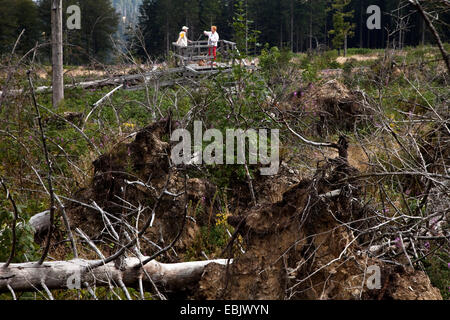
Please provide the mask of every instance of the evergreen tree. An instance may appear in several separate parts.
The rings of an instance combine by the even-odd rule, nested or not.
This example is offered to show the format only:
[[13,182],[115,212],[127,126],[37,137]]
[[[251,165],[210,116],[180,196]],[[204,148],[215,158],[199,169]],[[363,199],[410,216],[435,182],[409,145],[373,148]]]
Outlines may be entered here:
[[233,24],[234,34],[233,38],[237,45],[237,46],[241,53],[249,54],[249,50],[251,47],[255,48],[258,38],[260,31],[252,29],[251,27],[254,22],[248,19],[248,8],[243,0],[239,0],[235,5],[235,14],[233,18]]
[[0,0],[0,6],[3,10],[0,10],[0,50],[4,53],[11,49],[14,44],[18,25],[17,18],[14,13],[14,5],[13,7],[14,0]]
[[333,29],[328,32],[334,36],[332,41],[334,48],[336,48],[340,51],[341,48],[344,47],[344,57],[347,53],[348,42],[348,38],[354,37],[354,32],[355,24],[347,20],[352,20],[354,16],[354,10],[346,11],[347,6],[350,4],[351,0],[332,0],[333,20]]
[[31,0],[0,0],[0,53],[6,53],[11,51],[18,37],[23,29],[25,31],[16,48],[16,52],[25,53],[34,47],[39,38],[40,24],[38,16],[38,12],[36,4]]

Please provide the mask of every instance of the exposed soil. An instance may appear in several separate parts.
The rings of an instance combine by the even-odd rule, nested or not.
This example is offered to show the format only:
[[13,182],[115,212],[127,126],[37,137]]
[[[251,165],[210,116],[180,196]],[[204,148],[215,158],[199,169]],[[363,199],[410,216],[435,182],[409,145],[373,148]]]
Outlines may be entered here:
[[319,119],[316,123],[316,131],[319,136],[323,137],[334,133],[338,131],[352,131],[355,127],[363,125],[370,115],[370,113],[366,106],[364,99],[359,92],[354,92],[350,90],[338,80],[333,79],[316,85],[309,85],[306,87],[298,89],[290,98],[290,102],[295,109],[311,112],[318,115]]
[[[137,211],[130,215],[130,210],[125,210],[129,203],[135,206],[148,207],[142,213],[139,220],[140,229],[151,215],[157,199],[167,183],[168,194],[163,195],[155,210],[155,218],[153,226],[146,233],[141,251],[145,255],[150,255],[158,251],[157,244],[161,247],[167,246],[177,235],[181,229],[185,206],[184,185],[185,176],[175,169],[169,168],[168,156],[170,149],[169,143],[163,141],[168,134],[170,128],[174,128],[174,123],[168,120],[164,120],[151,125],[140,131],[133,142],[118,145],[113,151],[98,158],[94,163],[94,176],[90,187],[79,191],[75,196],[78,201],[92,206],[94,202],[106,212],[110,214],[110,221],[124,219],[135,226]],[[80,228],[93,239],[109,238],[102,215],[99,211],[75,203],[68,208],[69,217],[74,228]],[[187,201],[196,205],[199,201],[210,202],[215,192],[215,187],[206,181],[198,179],[187,179]],[[182,236],[174,248],[176,253],[182,253],[191,246],[199,227],[207,218],[197,215],[194,219],[188,219]],[[172,250],[165,259],[169,261],[179,260]],[[189,211],[188,215],[192,216],[194,212]]]
[[360,61],[373,61],[378,59],[379,57],[379,55],[374,54],[372,55],[353,55],[345,57],[341,56],[336,59],[337,62],[341,64],[345,64],[347,62],[351,60]]
[[[354,221],[372,216],[372,211],[359,200],[362,187],[358,183],[342,180],[359,171],[350,165],[347,159],[337,158],[317,170],[315,176],[310,179],[301,179],[284,166],[279,175],[271,178],[256,177],[254,184],[258,200],[258,206],[251,205],[247,184],[236,185],[230,205],[237,209],[228,219],[229,224],[234,226],[242,240],[245,253],[235,257],[234,262],[227,267],[212,264],[207,267],[198,286],[189,290],[188,297],[199,299],[436,299],[442,299],[438,290],[431,285],[427,276],[422,272],[393,267],[367,255],[360,246],[364,238],[355,238],[350,226],[355,228],[370,227],[369,220]],[[123,199],[134,205],[153,207],[158,194],[165,184],[172,195],[164,195],[157,207],[155,223],[145,234],[147,240],[141,248],[143,254],[150,255],[158,249],[151,241],[160,246],[167,245],[179,232],[184,213],[185,199],[184,195],[173,197],[184,192],[185,177],[182,172],[168,166],[169,145],[167,137],[176,124],[169,119],[155,123],[138,132],[133,142],[120,144],[111,152],[102,156],[94,162],[94,176],[90,187],[79,191],[76,195],[77,200],[92,206],[94,201],[114,219],[126,219],[131,223],[135,223],[134,217],[125,213]],[[80,228],[93,239],[109,239],[101,213],[97,210],[76,203],[67,208],[72,226]],[[171,252],[161,257],[161,261],[180,261],[199,233],[200,227],[208,222],[209,216],[190,212],[188,221],[180,240]],[[188,201],[211,203],[217,188],[203,179],[187,179]],[[367,267],[377,265],[381,271],[382,290],[369,290],[365,284]],[[142,213],[139,225],[152,214],[150,209]],[[139,179],[148,186],[131,183]],[[340,194],[328,195],[333,190],[341,190]],[[230,257],[229,251],[225,250],[225,257]]]
[[[439,290],[432,287],[428,278],[423,272],[407,270],[400,268],[395,269],[361,252],[358,241],[349,228],[345,227],[342,222],[347,223],[371,214],[370,210],[351,200],[359,195],[359,187],[337,183],[345,175],[355,170],[343,163],[334,168],[325,168],[313,180],[304,180],[284,193],[282,201],[274,204],[264,204],[250,210],[242,217],[229,217],[230,223],[240,227],[240,233],[245,240],[247,251],[227,267],[216,265],[210,265],[205,272],[195,298],[206,299],[391,299],[442,299]],[[372,265],[379,266],[381,273],[382,290],[369,290],[365,284],[367,277],[365,270]],[[331,199],[319,196],[337,188],[345,190],[344,194]]]

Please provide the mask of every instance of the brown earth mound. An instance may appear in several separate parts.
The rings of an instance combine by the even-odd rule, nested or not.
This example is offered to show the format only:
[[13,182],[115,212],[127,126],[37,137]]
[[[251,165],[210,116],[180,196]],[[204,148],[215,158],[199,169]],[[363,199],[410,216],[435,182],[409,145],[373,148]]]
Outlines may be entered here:
[[[278,203],[261,205],[251,210],[241,217],[229,217],[229,223],[235,225],[246,244],[246,252],[227,267],[216,265],[208,266],[200,283],[200,288],[195,297],[202,299],[442,299],[439,290],[432,287],[428,278],[423,272],[394,268],[366,254],[360,246],[360,239],[355,238],[351,228],[362,228],[366,222],[362,219],[372,216],[372,212],[358,201],[361,186],[341,182],[343,178],[356,171],[338,159],[334,167],[322,168],[312,180],[304,180],[284,193],[282,200]],[[371,266],[379,266],[381,273],[381,288],[369,290],[365,282],[372,273],[365,271]],[[334,190],[340,190],[338,195]]]
[[[90,187],[79,191],[74,197],[80,202],[72,204],[67,210],[73,228],[79,228],[93,239],[109,238],[104,219],[100,211],[95,209],[94,202],[108,214],[113,225],[124,219],[132,225],[136,226],[137,207],[148,208],[140,214],[139,224],[139,230],[151,214],[154,206],[165,185],[168,192],[162,196],[155,211],[154,225],[145,233],[143,246],[141,250],[144,255],[150,255],[159,250],[157,245],[161,247],[167,246],[177,235],[182,225],[185,204],[184,189],[184,175],[169,166],[170,144],[164,140],[168,141],[168,135],[175,123],[166,119],[149,126],[138,132],[133,142],[120,144],[110,152],[97,159],[94,163],[94,176]],[[192,204],[189,208],[191,209],[200,201],[207,203],[212,199],[216,188],[208,182],[200,179],[187,179],[187,186],[188,201]],[[205,217],[198,216],[189,218],[183,233],[175,248],[175,252],[184,252],[193,242],[201,221]],[[88,204],[89,207],[78,203]],[[193,215],[189,210],[188,215]]]
[[369,115],[369,109],[365,108],[366,104],[360,93],[351,91],[339,81],[334,79],[318,85],[310,85],[305,88],[298,89],[291,97],[291,103],[296,109],[305,111],[317,115],[319,119],[316,123],[316,131],[322,137],[340,131],[352,131],[355,127],[365,123],[365,121]]

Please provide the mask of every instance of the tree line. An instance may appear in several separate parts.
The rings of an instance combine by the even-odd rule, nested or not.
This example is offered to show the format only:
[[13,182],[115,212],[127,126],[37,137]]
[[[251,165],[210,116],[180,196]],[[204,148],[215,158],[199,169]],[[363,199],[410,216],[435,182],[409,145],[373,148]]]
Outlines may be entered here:
[[[83,64],[94,60],[103,62],[108,61],[112,54],[113,48],[113,38],[118,28],[119,16],[110,0],[63,0],[64,50],[65,64]],[[16,53],[25,53],[34,48],[37,43],[43,45],[39,56],[41,60],[49,62],[51,49],[50,43],[51,39],[51,6],[52,0],[40,0],[36,1],[30,0],[0,0],[0,54],[8,54],[13,48],[20,34],[24,31],[16,48]],[[71,16],[67,12],[67,7],[74,4],[79,6],[81,10],[81,30],[68,30],[65,26],[65,21]]]
[[[110,61],[114,54],[113,38],[124,38],[135,48],[135,52],[143,56],[159,57],[167,55],[171,49],[171,43],[175,41],[182,25],[190,26],[189,35],[191,40],[203,39],[202,31],[209,29],[211,25],[217,25],[221,38],[236,41],[240,49],[252,54],[267,44],[299,52],[321,48],[340,49],[345,47],[376,48],[414,46],[435,41],[422,17],[408,1],[402,0],[192,0],[188,1],[176,0],[65,0],[63,11],[66,19],[66,7],[72,4],[78,4],[81,8],[82,30],[65,30],[64,35],[65,48],[65,64],[80,64],[94,60],[103,62]],[[19,34],[26,29],[16,49],[19,53],[29,50],[38,42],[45,43],[50,37],[50,0],[0,0],[0,53],[7,53],[11,51]],[[421,2],[430,14],[430,18],[445,42],[449,40],[448,24],[450,20],[449,6],[443,1],[435,0]],[[366,25],[368,17],[367,8],[371,5],[378,5],[381,10],[381,29],[369,30]]]
[[[181,26],[187,24],[190,28],[190,38],[196,41],[202,30],[208,29],[211,24],[217,25],[222,38],[236,41],[236,16],[242,12],[244,17],[245,30],[249,36],[257,30],[259,48],[267,43],[271,46],[285,47],[296,52],[304,51],[322,47],[339,49],[343,41],[333,41],[339,34],[342,28],[348,28],[347,47],[372,48],[386,48],[388,39],[395,47],[414,46],[433,41],[422,18],[407,1],[399,0],[193,0],[188,2],[180,0],[144,0],[140,9],[141,17],[138,25],[142,33],[147,51],[156,55],[170,52],[170,42],[174,41]],[[450,18],[448,6],[440,5],[440,1],[425,1],[423,5],[427,5],[427,11],[434,15],[434,22],[444,35],[444,42],[449,40],[448,25]],[[381,30],[370,30],[365,26],[368,18],[367,9],[371,5],[378,5],[381,10]]]

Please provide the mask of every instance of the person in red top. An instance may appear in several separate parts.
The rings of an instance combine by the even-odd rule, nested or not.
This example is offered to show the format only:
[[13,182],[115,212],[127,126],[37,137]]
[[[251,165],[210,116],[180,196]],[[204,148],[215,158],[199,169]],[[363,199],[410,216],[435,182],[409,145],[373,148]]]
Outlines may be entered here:
[[219,35],[217,32],[217,28],[216,26],[212,26],[211,28],[211,32],[205,31],[204,32],[205,35],[208,36],[208,45],[210,46],[208,55],[214,57],[214,60],[216,60],[217,44],[218,46],[219,39]]

